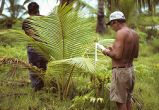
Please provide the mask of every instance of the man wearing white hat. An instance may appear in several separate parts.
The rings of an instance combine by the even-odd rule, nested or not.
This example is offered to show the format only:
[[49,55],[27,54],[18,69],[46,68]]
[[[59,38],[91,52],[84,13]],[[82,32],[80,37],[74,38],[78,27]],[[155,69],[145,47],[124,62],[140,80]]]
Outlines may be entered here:
[[109,56],[112,60],[112,75],[111,84],[110,97],[111,101],[115,101],[119,110],[131,110],[131,101],[135,78],[134,74],[133,63],[134,58],[137,58],[138,56],[139,44],[139,38],[136,32],[128,27],[126,24],[126,20],[124,14],[120,11],[116,11],[112,13],[111,13],[109,18],[109,22],[106,24],[108,25],[116,32],[115,41],[112,47],[102,49],[103,54]]

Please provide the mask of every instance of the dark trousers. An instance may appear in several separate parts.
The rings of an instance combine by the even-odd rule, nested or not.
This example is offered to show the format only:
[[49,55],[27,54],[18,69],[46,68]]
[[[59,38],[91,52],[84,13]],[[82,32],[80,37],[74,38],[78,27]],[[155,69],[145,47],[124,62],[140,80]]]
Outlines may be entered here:
[[[27,47],[28,60],[31,65],[32,63],[32,65],[37,67],[45,71],[47,69],[47,65],[48,61],[41,55],[35,51],[32,47]],[[42,77],[37,73],[33,71],[29,70],[29,73],[32,87],[35,91],[40,90],[44,87],[44,83]]]

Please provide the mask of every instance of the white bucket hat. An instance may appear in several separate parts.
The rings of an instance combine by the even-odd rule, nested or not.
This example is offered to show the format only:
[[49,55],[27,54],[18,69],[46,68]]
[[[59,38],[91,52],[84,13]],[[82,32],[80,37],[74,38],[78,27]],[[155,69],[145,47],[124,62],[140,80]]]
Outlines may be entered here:
[[110,25],[111,21],[120,19],[125,20],[125,18],[124,14],[120,11],[116,11],[112,13],[111,13],[109,17],[109,23],[108,21],[107,25]]

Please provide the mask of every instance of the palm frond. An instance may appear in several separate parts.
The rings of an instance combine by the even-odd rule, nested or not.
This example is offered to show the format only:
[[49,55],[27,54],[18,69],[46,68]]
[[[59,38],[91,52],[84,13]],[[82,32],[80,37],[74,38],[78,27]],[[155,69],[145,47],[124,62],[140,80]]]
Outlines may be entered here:
[[97,8],[95,8],[86,2],[82,0],[76,0],[76,2],[75,2],[77,6],[75,7],[76,9],[77,10],[85,8],[85,9],[90,10],[88,11],[92,14],[97,14]]
[[87,18],[82,18],[79,16],[77,11],[68,6],[59,6],[58,8],[54,10],[54,13],[47,17],[41,16],[35,16],[30,18],[28,24],[30,28],[28,29],[32,29],[35,30],[35,35],[37,35],[40,40],[40,42],[24,34],[24,32],[20,31],[10,30],[13,32],[19,34],[21,34],[21,38],[17,38],[20,40],[27,41],[32,47],[36,48],[36,50],[40,52],[45,56],[49,57],[50,59],[48,66],[47,73],[51,73],[57,80],[61,85],[62,83],[62,91],[67,93],[63,95],[67,95],[70,83],[74,76],[75,75],[79,74],[80,72],[93,73],[96,71],[92,62],[89,58],[83,58],[86,53],[87,49],[90,45],[94,43],[94,39],[92,27],[92,24],[85,19]]
[[[24,42],[28,42],[28,44],[34,48],[36,48],[34,49],[38,52],[47,59],[51,58],[50,57],[48,52],[50,51],[46,49],[49,49],[45,46],[47,45],[44,45],[44,42],[39,42],[34,39],[31,37],[27,35],[22,31],[18,30],[13,30],[11,29],[6,31],[0,32],[0,34],[4,34],[8,32],[15,34],[19,34],[21,36],[16,38],[18,40],[16,41]],[[53,57],[52,58],[53,60]]]
[[19,17],[19,19],[22,19],[24,15],[27,15],[28,13],[28,11],[24,11],[24,13],[22,13]]
[[30,2],[34,1],[32,0],[26,0],[23,2],[23,6]]
[[19,66],[17,65],[27,68],[25,69],[30,69],[31,70],[42,74],[43,72],[44,74],[43,70],[40,69],[25,62],[16,58],[0,57],[0,66],[7,64],[10,65],[15,65]]
[[8,15],[2,14],[0,16],[4,19],[5,18],[9,18]]
[[66,59],[78,56],[82,56],[85,52],[86,51],[86,47],[92,43],[93,41],[93,35],[91,27],[91,25],[85,18],[81,18],[77,15],[79,14],[71,8],[62,6],[54,11],[54,13],[48,17],[32,17],[30,20],[31,24],[32,22],[32,27],[35,28],[38,35],[41,40],[47,42],[46,44],[45,44],[49,51],[49,55],[57,60],[62,59]]
[[[55,72],[55,73],[59,73],[62,69],[62,68],[66,68],[62,70],[66,71],[63,73],[66,73],[71,70],[71,67],[75,66],[76,69],[81,69],[87,72],[93,73],[95,72],[95,68],[90,58],[75,57],[75,58],[66,59],[62,60],[53,61],[48,64],[48,68],[51,68],[49,67],[53,68],[52,73]],[[54,68],[57,67],[59,68]],[[77,72],[76,70],[75,72]]]

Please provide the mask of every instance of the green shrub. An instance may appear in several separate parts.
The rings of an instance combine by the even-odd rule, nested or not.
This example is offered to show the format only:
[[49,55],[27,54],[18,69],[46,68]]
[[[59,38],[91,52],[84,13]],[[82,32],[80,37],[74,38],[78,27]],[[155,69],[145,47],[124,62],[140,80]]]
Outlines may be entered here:
[[13,47],[9,46],[5,46],[7,47],[0,46],[0,57],[3,57],[1,56],[6,57],[13,57],[21,59],[26,61],[27,60],[27,56],[26,47],[24,46],[19,46],[21,45]]
[[[159,89],[158,83],[159,77],[159,73],[158,75],[159,67],[159,61],[158,54],[154,55],[151,55],[151,57],[146,57],[148,58],[141,57],[139,61],[137,62],[135,62],[136,79],[135,92],[135,96],[136,96],[138,100],[139,98],[142,105],[143,110],[159,110],[158,104],[159,100],[159,93],[158,95]],[[153,64],[152,62],[153,60]]]
[[149,43],[151,44],[153,48],[153,52],[155,53],[159,52],[159,38],[153,38],[151,42]]

